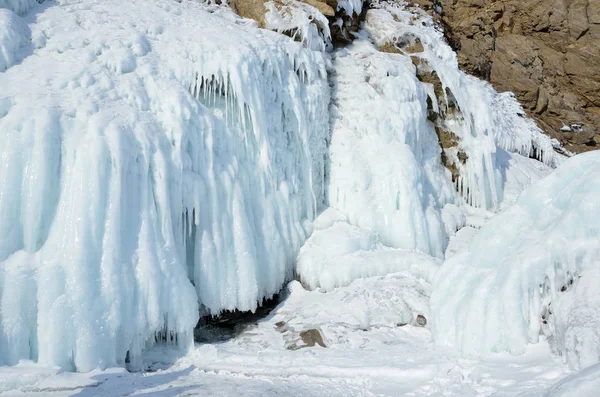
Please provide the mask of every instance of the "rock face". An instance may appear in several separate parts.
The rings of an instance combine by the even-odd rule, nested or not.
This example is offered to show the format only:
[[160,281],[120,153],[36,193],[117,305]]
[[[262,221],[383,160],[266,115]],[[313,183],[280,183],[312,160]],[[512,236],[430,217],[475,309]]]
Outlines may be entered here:
[[512,91],[529,113],[548,134],[558,139],[569,151],[580,152],[600,148],[600,0],[421,0],[416,2],[434,14],[436,19],[443,25],[449,43],[457,51],[460,67],[469,73],[488,80],[500,91]]

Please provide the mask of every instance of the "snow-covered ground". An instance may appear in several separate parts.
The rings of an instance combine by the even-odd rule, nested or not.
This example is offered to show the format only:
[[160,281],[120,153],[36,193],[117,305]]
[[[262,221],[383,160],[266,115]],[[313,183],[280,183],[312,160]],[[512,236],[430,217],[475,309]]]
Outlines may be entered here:
[[[500,354],[481,359],[460,357],[453,350],[434,348],[430,331],[415,324],[406,324],[401,302],[417,298],[406,296],[405,289],[419,282],[404,273],[385,277],[357,280],[349,286],[328,293],[306,291],[295,281],[289,287],[289,296],[271,315],[255,324],[251,324],[233,339],[212,344],[197,345],[186,357],[176,359],[176,353],[163,348],[148,352],[145,357],[154,372],[130,373],[123,370],[96,371],[88,374],[67,373],[23,363],[16,367],[0,368],[0,393],[4,396],[123,396],[127,395],[154,396],[200,395],[209,396],[403,396],[541,396],[557,382],[568,374],[568,369],[552,356],[547,344],[532,345],[520,356]],[[303,347],[299,332],[318,328],[326,346]]]

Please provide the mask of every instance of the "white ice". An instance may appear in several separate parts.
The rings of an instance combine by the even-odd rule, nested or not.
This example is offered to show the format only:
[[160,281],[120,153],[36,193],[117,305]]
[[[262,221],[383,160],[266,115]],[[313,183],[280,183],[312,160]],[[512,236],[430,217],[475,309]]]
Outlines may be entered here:
[[277,4],[273,1],[266,2],[265,5],[267,12],[265,16],[265,22],[266,28],[282,33],[285,32],[292,33],[292,37],[302,42],[305,47],[318,51],[325,51],[331,49],[331,37],[328,19],[314,7],[310,5],[296,0],[292,0],[282,4]]
[[197,2],[100,0],[83,2],[66,0],[50,3],[29,23],[34,52],[0,75],[0,328],[0,364],[15,364],[22,358],[82,371],[118,365],[140,366],[140,352],[160,338],[188,348],[198,316],[198,307],[215,314],[224,309],[254,310],[260,300],[277,292],[292,275],[296,254],[307,236],[302,223],[313,218],[324,197],[325,141],[328,135],[328,91],[323,54],[309,51],[285,36],[248,26],[230,13],[225,16]]
[[[432,347],[430,329],[417,326],[410,318],[423,313],[429,291],[427,284],[405,274],[364,279],[327,293],[304,290],[298,282],[291,282],[288,297],[265,319],[241,327],[236,337],[213,344],[198,345],[185,357],[175,360],[169,349],[157,348],[144,356],[153,372],[129,373],[122,370],[94,371],[88,374],[71,374],[26,362],[14,367],[0,368],[0,387],[3,397],[44,396],[112,397],[130,395],[153,395],[165,397],[180,395],[251,396],[372,397],[376,396],[451,397],[472,397],[502,396],[541,397],[569,373],[563,364],[553,361],[547,345],[531,346],[523,356],[516,357],[500,354],[482,359],[464,359],[451,350]],[[327,347],[307,346],[300,337],[300,332],[318,329]],[[592,373],[568,384],[593,382]],[[576,394],[572,397],[588,396]]]
[[43,0],[37,1],[39,0],[0,0],[0,9],[7,9],[12,11],[18,14],[22,14],[28,11],[32,8],[39,5]]
[[441,258],[448,239],[441,212],[445,205],[459,203],[460,199],[449,177],[449,172],[441,163],[441,151],[433,126],[427,119],[427,90],[417,79],[410,58],[378,52],[366,37],[334,53],[333,89],[331,110],[332,134],[329,149],[330,156],[328,198],[328,204],[345,214],[350,224],[371,230],[377,234],[384,245],[395,248],[415,250]]
[[[466,224],[474,230],[497,210],[507,208],[527,185],[546,174],[556,162],[548,142],[509,94],[497,95],[488,84],[459,73],[455,57],[427,17],[418,13],[425,25],[409,26],[404,9],[386,5],[371,11],[365,30],[353,44],[328,56],[326,21],[305,4],[288,20],[269,19],[274,30],[299,29],[301,42],[240,19],[229,8],[188,0],[62,0],[43,3],[0,0],[0,34],[0,177],[0,362],[7,389],[11,392],[76,392],[83,387],[57,369],[84,371],[117,366],[140,369],[156,341],[166,341],[180,350],[192,348],[192,331],[200,314],[216,314],[223,310],[254,310],[263,299],[271,297],[297,272],[309,291],[292,282],[289,300],[256,329],[220,346],[204,345],[167,371],[165,384],[114,370],[92,372],[95,389],[114,396],[114,387],[133,393],[130,379],[159,394],[176,384],[178,365],[189,385],[203,381],[207,371],[227,371],[230,389],[282,391],[268,377],[285,377],[283,394],[308,395],[337,390],[344,396],[410,392],[420,395],[446,392],[500,390],[503,380],[488,381],[483,374],[495,372],[434,349],[428,329],[413,327],[419,313],[431,320],[428,302],[431,284],[445,254],[457,252],[475,232],[448,248],[449,237]],[[458,193],[440,159],[441,152],[433,125],[427,119],[430,88],[417,80],[410,56],[380,53],[375,46],[408,31],[418,35],[427,49],[423,54],[455,97],[463,116],[450,123],[468,157]],[[571,352],[595,339],[594,329],[568,333],[582,324],[556,315],[554,332],[546,332],[556,348]],[[298,332],[308,326],[320,327],[331,349],[288,351],[287,342],[298,343]],[[595,298],[574,290],[552,304],[566,312],[581,302],[592,307]],[[564,374],[563,366],[549,362],[542,365],[543,387]],[[363,1],[350,0],[337,3],[349,14],[362,12]],[[294,330],[275,330],[277,321],[284,321]],[[301,386],[302,375],[321,379]],[[476,237],[482,247],[487,241],[485,230]],[[575,355],[582,365],[596,357]]]
[[600,360],[600,292],[598,288],[600,244],[598,221],[600,217],[600,152],[592,152],[573,157],[544,179],[536,183],[521,194],[515,206],[491,219],[480,231],[466,250],[446,261],[436,277],[432,297],[433,329],[435,341],[441,345],[455,346],[466,354],[507,351],[516,355],[524,352],[528,343],[538,343],[541,335],[547,338],[555,351],[573,368],[582,368]]
[[323,291],[330,291],[336,288],[346,286],[358,279],[400,272],[405,272],[420,278],[426,282],[431,282],[441,263],[439,259],[411,250],[389,248],[383,245],[376,234],[371,230],[357,227],[349,224],[340,218],[336,210],[328,209],[316,221],[317,228],[301,249],[298,257],[296,271],[302,283],[310,289],[319,289]]

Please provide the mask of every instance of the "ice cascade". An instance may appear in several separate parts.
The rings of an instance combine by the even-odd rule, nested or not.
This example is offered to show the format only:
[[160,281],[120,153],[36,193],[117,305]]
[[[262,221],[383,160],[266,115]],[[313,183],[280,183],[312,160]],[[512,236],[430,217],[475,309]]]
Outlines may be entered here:
[[328,129],[329,94],[323,55],[306,50],[287,37],[246,25],[231,13],[194,2],[92,0],[85,2],[65,0],[52,3],[29,25],[35,54],[0,74],[0,330],[0,364],[13,365],[23,358],[78,371],[124,364],[139,369],[141,350],[161,339],[187,348],[201,308],[213,314],[225,309],[253,310],[259,301],[276,293],[292,274],[295,257],[307,234],[302,223],[313,218],[323,201],[325,148]]

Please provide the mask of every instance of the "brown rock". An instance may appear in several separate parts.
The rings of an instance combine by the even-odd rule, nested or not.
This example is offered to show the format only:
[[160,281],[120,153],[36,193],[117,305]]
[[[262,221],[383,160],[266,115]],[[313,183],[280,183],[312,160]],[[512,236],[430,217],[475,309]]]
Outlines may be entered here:
[[235,10],[237,14],[244,18],[253,19],[258,23],[260,27],[265,27],[265,17],[267,10],[265,6],[265,0],[230,0],[229,5]]
[[333,7],[326,2],[317,0],[299,0],[314,7],[319,10],[322,14],[328,17],[331,17],[335,15],[335,11]]
[[300,332],[300,336],[301,340],[305,343],[305,347],[312,347],[317,344],[322,347],[326,347],[326,346],[320,333],[317,329],[311,329]]
[[[548,134],[558,139],[571,151],[579,152],[597,148],[591,143],[597,143],[600,132],[600,116],[597,111],[600,106],[600,24],[600,0],[440,0],[443,10],[441,16],[434,15],[444,27],[449,44],[457,51],[460,67],[467,72],[488,80],[500,91],[512,91],[529,113]],[[563,125],[576,122],[584,125],[579,133],[559,131]],[[427,4],[428,0],[416,0]]]

